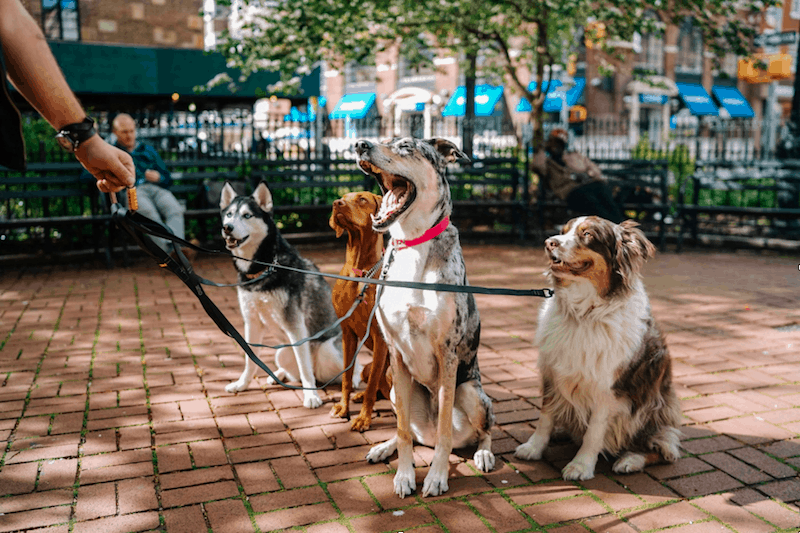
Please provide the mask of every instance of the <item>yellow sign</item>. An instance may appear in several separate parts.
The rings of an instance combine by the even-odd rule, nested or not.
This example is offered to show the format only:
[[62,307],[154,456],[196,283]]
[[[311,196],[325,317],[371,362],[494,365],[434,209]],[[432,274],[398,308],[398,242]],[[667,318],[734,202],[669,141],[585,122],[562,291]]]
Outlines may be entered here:
[[579,105],[573,105],[569,110],[569,123],[577,123],[585,121],[587,117],[587,111],[586,107]]
[[[740,59],[738,63],[737,77],[742,79],[750,83],[765,83],[791,77],[791,56],[788,54],[759,54],[755,56],[755,60]],[[767,70],[756,68],[755,61],[761,61],[767,65]]]

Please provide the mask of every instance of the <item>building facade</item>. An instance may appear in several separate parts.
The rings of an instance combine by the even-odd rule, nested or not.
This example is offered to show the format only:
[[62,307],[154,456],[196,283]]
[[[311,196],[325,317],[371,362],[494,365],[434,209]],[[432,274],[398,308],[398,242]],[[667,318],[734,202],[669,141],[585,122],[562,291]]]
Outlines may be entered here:
[[138,1],[116,0],[22,0],[23,4],[36,19],[40,21],[46,37],[50,40],[75,41],[88,43],[136,45],[202,49],[204,45],[204,20],[200,14],[203,9],[203,0],[144,0]]

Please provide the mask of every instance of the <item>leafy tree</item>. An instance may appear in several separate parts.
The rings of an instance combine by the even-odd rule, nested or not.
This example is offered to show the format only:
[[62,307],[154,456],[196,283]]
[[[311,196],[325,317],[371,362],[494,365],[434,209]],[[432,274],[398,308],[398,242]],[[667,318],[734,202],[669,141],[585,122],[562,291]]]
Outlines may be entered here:
[[[530,76],[546,84],[552,66],[566,64],[580,40],[586,38],[605,53],[605,66],[610,69],[631,59],[618,44],[632,41],[634,33],[663,33],[665,23],[679,24],[687,17],[692,18],[709,50],[720,62],[728,52],[741,56],[750,56],[752,38],[766,8],[778,4],[778,0],[616,0],[612,3],[586,0],[368,0],[237,0],[233,6],[236,22],[232,31],[222,37],[217,49],[225,55],[230,67],[239,67],[244,77],[258,70],[278,70],[282,75],[280,84],[270,89],[286,91],[299,83],[298,75],[309,71],[318,61],[327,61],[338,67],[351,60],[365,62],[378,51],[403,41],[405,51],[434,46],[458,55],[465,60],[481,55],[483,74],[495,74],[509,83],[515,91],[532,103],[531,121],[534,126],[534,142],[541,141],[543,107],[546,94],[542,90],[543,83],[538,83],[534,91],[527,90]],[[416,59],[426,61],[425,54],[417,54]],[[658,13],[660,20],[649,16],[652,11]],[[219,77],[214,82],[234,81]],[[230,0],[217,1],[230,4]]]

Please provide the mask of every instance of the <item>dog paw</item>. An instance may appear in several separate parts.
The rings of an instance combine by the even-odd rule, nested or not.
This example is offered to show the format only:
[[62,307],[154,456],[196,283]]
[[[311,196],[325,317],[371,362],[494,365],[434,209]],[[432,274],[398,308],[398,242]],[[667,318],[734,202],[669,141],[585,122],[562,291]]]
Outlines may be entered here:
[[364,399],[365,395],[365,391],[361,391],[353,395],[352,400],[353,402],[358,403],[362,403]]
[[330,417],[341,418],[349,418],[349,409],[344,403],[340,402],[334,404],[330,412]]
[[249,383],[241,380],[236,381],[231,383],[225,386],[225,391],[231,393],[235,393],[240,392],[246,389]]
[[369,463],[373,463],[383,462],[395,452],[396,448],[396,444],[393,439],[372,447],[365,457]]
[[416,488],[415,477],[415,472],[412,468],[409,472],[402,472],[398,471],[394,478],[394,491],[400,498],[404,498],[414,492]]
[[623,474],[637,472],[639,472],[643,470],[646,464],[646,459],[644,455],[636,453],[626,453],[616,461],[612,467],[613,472]]
[[515,457],[525,460],[540,460],[542,456],[543,451],[543,447],[533,445],[529,442],[527,442],[518,446],[515,451]]
[[[278,380],[287,381],[287,373],[281,368],[280,368],[274,372],[274,373]],[[266,380],[267,384],[271,385],[275,385],[278,381],[274,378],[272,376],[268,376]],[[294,381],[289,379],[288,381]]]
[[483,472],[488,472],[494,469],[495,465],[495,457],[490,450],[477,450],[473,457],[474,462],[476,467]]
[[653,438],[650,444],[650,448],[659,453],[665,462],[673,463],[680,458],[680,432],[675,428],[666,428]]
[[313,393],[304,395],[303,405],[307,408],[314,409],[320,407],[323,403],[320,397],[315,393]]
[[351,430],[361,432],[365,431],[369,429],[371,425],[371,417],[363,416],[360,415],[351,421]]
[[442,473],[436,472],[432,469],[426,477],[423,484],[423,497],[434,496],[438,496],[448,491],[449,487],[447,479],[447,471]]
[[594,465],[586,464],[578,460],[573,460],[565,466],[561,473],[564,480],[572,481],[581,480],[588,480],[594,478]]

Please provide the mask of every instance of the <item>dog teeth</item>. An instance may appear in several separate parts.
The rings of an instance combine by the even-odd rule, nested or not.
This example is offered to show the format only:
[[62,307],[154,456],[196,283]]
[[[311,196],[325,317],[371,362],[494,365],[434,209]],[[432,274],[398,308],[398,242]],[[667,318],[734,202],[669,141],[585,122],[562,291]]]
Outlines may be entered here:
[[377,215],[373,220],[377,219],[377,220],[381,221],[385,220],[398,210],[402,205],[401,201],[396,196],[393,191],[387,191],[382,202],[381,207]]

